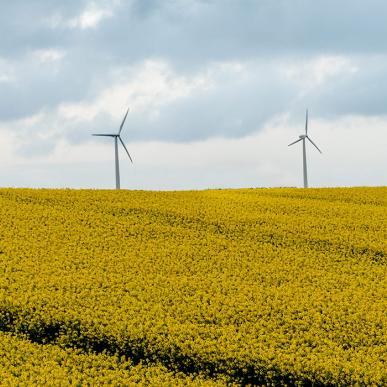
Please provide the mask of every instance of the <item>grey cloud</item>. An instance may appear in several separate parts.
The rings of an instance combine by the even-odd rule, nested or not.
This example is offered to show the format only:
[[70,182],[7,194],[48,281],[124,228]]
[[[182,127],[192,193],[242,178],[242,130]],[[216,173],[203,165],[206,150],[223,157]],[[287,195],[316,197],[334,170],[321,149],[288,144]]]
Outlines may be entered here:
[[144,139],[154,140],[185,141],[200,140],[210,137],[241,137],[257,130],[276,113],[284,111],[293,97],[294,89],[275,78],[275,72],[270,72],[270,68],[264,67],[266,72],[243,81],[229,79],[218,85],[212,90],[195,92],[188,97],[179,99],[160,109],[158,119],[154,120],[143,114],[133,113],[128,117],[128,127],[133,126],[133,130],[128,130],[128,135],[137,140]]
[[145,15],[137,18],[138,12],[132,11],[144,7],[142,0],[124,5],[114,20],[104,24],[98,33],[101,40],[109,43],[110,47],[121,46],[122,50],[115,50],[118,58],[132,59],[138,56],[161,56],[170,58],[187,66],[205,61],[255,57],[263,55],[279,55],[299,53],[380,52],[386,50],[385,36],[387,32],[385,20],[387,13],[387,4],[380,0],[365,2],[360,0],[339,2],[331,0],[326,1],[286,0],[274,1],[270,0],[254,1],[196,1],[192,7],[183,7],[182,4],[193,4],[187,1],[165,1],[163,5],[152,8],[146,7]]
[[366,115],[383,115],[387,114],[387,108],[386,104],[387,98],[387,92],[383,80],[387,78],[387,67],[383,64],[387,61],[387,56],[378,56],[360,60],[360,67],[357,73],[350,77],[342,77],[331,82],[327,82],[318,89],[310,93],[305,99],[317,107],[320,115],[330,117],[349,114]]
[[270,0],[252,1],[226,0],[211,1],[169,0],[163,2],[151,0],[122,1],[114,17],[103,22],[99,29],[86,31],[50,29],[44,19],[57,15],[68,17],[77,15],[87,2],[69,1],[65,2],[42,0],[32,2],[24,1],[8,2],[4,10],[0,25],[3,38],[0,48],[1,52],[24,49],[31,47],[61,44],[71,46],[96,47],[102,56],[109,56],[119,61],[140,60],[145,56],[161,56],[186,65],[199,62],[265,55],[282,55],[288,52],[373,52],[385,51],[387,4],[381,0],[324,1],[288,0],[275,1]]
[[[90,76],[90,67],[77,58],[74,61],[69,58],[65,58],[63,63],[50,63],[42,64],[35,62],[16,64],[18,78],[16,82],[9,82],[3,85],[0,97],[0,116],[2,121],[7,121],[32,115],[39,112],[40,110],[54,108],[59,104],[68,101],[76,101],[89,96],[92,89],[93,91]],[[74,65],[77,65],[75,72]]]
[[80,12],[86,1],[79,1],[39,0],[33,1],[23,0],[5,1],[1,3],[0,22],[0,35],[2,38],[0,44],[0,56],[21,58],[25,52],[34,49],[45,48],[65,44],[70,44],[71,40],[71,34],[67,30],[51,28],[49,20],[56,17],[69,18],[76,16]]
[[[133,65],[148,58],[163,58],[180,74],[194,74],[214,62],[235,60],[240,61],[259,60],[274,65],[286,61],[287,56],[309,58],[316,55],[337,54],[364,58],[360,73],[351,78],[336,79],[312,90],[300,99],[298,87],[287,83],[268,67],[246,84],[226,82],[210,93],[194,94],[188,98],[179,100],[162,108],[157,122],[149,120],[147,116],[133,113],[130,119],[134,128],[132,134],[134,139],[162,139],[185,141],[213,136],[242,136],[258,129],[274,115],[292,109],[297,113],[309,105],[321,116],[358,112],[365,114],[387,114],[387,107],[381,101],[387,97],[379,79],[385,79],[387,67],[372,62],[372,57],[386,53],[387,17],[387,3],[382,0],[347,0],[341,1],[277,0],[216,0],[212,1],[196,0],[144,0],[122,1],[112,18],[107,18],[97,28],[83,30],[49,26],[48,20],[53,17],[67,19],[78,16],[88,1],[19,0],[3,3],[0,15],[0,55],[14,65],[16,76],[15,83],[0,84],[0,122],[28,116],[42,110],[54,111],[60,103],[92,100],[113,81],[111,74],[114,68]],[[35,49],[57,48],[66,51],[66,56],[55,68],[32,63],[28,54]],[[71,141],[80,141],[85,138],[79,123],[67,124],[58,123]],[[111,117],[100,117],[91,124],[96,129],[113,124]]]

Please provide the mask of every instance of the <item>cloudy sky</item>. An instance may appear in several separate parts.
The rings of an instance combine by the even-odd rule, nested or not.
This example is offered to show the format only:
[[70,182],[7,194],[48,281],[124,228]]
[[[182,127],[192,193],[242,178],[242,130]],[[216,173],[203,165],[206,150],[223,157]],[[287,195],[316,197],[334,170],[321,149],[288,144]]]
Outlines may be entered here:
[[91,133],[114,132],[118,129],[126,109],[131,107],[122,134],[134,161],[132,165],[124,152],[120,152],[121,186],[130,189],[190,189],[228,187],[302,186],[302,143],[287,147],[304,131],[306,107],[310,112],[309,133],[324,153],[319,153],[310,145],[307,149],[310,186],[319,187],[334,186],[387,185],[387,2],[383,0],[156,0],[0,0],[0,187],[27,187],[114,188],[114,149],[112,138],[91,137]]

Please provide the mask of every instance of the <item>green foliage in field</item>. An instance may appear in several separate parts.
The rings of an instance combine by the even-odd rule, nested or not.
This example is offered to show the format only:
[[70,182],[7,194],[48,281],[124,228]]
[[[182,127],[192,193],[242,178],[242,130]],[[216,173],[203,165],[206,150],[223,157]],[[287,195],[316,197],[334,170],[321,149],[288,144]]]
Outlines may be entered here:
[[[357,384],[382,385],[387,383],[386,365],[387,255],[387,188],[353,188],[349,189],[261,189],[176,192],[36,190],[0,189],[0,329],[34,342],[20,347],[28,352],[31,345],[50,351],[61,351],[71,358],[74,373],[85,369],[84,364],[116,362],[117,357],[123,360],[112,369],[120,378],[127,362],[155,364],[154,377],[173,377],[171,372],[178,373],[174,382],[177,386],[182,374],[211,378],[239,384],[342,385]],[[51,366],[64,377],[72,374]]]

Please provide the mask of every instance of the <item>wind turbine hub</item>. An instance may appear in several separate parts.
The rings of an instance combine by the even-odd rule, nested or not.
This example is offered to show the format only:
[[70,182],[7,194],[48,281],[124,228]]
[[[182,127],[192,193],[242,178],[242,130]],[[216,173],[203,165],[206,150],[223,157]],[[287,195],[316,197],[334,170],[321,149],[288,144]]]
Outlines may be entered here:
[[306,138],[308,136],[304,135],[299,135],[299,138],[302,139]]

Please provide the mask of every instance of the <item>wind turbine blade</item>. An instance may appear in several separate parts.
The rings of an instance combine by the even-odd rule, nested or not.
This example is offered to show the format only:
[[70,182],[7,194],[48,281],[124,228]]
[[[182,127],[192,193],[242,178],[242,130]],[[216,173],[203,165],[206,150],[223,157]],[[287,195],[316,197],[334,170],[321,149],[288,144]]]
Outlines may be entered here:
[[130,160],[133,164],[133,161],[123,141],[119,135],[118,137],[121,143],[129,157]]
[[119,130],[118,134],[119,136],[121,132],[126,119],[129,111],[129,108],[128,108],[126,113],[122,122]]
[[302,140],[302,138],[301,138],[297,140],[288,145],[289,146],[290,146]]
[[308,109],[306,109],[306,116],[305,131],[306,136],[308,133]]
[[321,154],[322,152],[312,140],[307,136],[307,138],[316,148]]
[[101,136],[114,137],[117,135],[113,134],[91,134],[94,136]]

